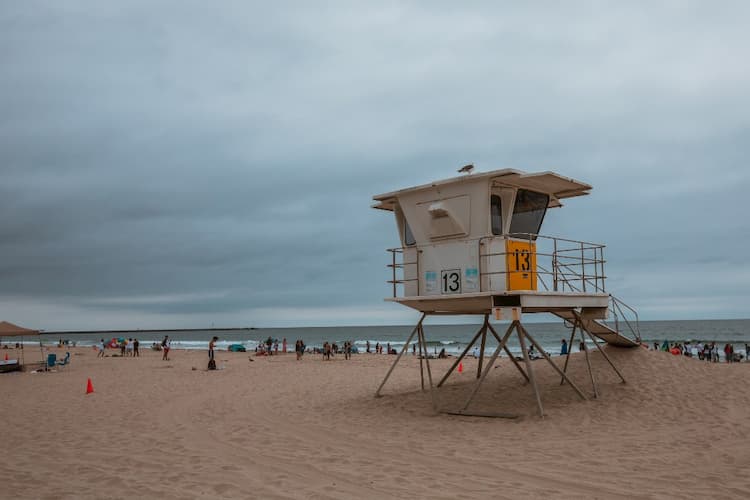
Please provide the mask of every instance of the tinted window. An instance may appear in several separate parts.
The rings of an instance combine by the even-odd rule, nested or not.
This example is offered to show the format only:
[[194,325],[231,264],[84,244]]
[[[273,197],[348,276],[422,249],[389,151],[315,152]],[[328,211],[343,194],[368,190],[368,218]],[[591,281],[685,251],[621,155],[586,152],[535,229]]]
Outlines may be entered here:
[[538,234],[549,202],[549,196],[545,194],[520,189],[517,191],[510,229],[510,233],[533,234]]
[[491,195],[491,224],[492,234],[497,235],[502,235],[502,215],[501,198],[496,195]]
[[406,246],[411,246],[415,244],[415,239],[413,235],[409,225],[407,221],[404,218],[404,242]]

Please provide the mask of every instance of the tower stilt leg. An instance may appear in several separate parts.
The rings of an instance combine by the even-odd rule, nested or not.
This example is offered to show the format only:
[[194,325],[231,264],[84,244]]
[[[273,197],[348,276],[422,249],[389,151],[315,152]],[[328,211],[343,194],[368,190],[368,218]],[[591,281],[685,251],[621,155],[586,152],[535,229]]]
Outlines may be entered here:
[[[596,341],[593,336],[588,330],[584,329],[584,330],[589,337],[602,355],[618,375],[623,383],[627,383],[624,377],[601,347]],[[583,324],[580,316],[576,313],[574,313],[578,319],[579,323]]]
[[587,366],[594,393],[594,397],[598,399],[598,392],[590,361],[589,350],[585,342],[584,333],[583,329],[581,327],[580,332],[581,342],[582,342],[584,349]]
[[[429,390],[432,402],[433,410],[437,413],[439,412],[438,405],[437,396],[435,388],[434,388],[429,359],[426,355],[424,358],[427,372],[428,376],[429,386]],[[422,343],[425,354],[427,350],[426,340],[422,324],[419,325],[418,334]]]
[[534,391],[539,411],[540,417],[544,417],[544,412],[539,391],[536,382],[534,373],[532,369],[525,341],[524,339],[525,335],[523,330],[520,326],[520,322],[514,321],[514,326],[517,324],[516,328],[519,341],[527,371]]
[[479,356],[479,360],[477,370],[476,378],[478,379],[481,375],[483,362],[485,354],[485,350],[486,338],[489,320],[489,315],[485,313],[483,324],[481,331],[481,344]]
[[476,382],[472,391],[462,408],[462,410],[466,410],[489,372],[510,335],[515,328],[517,322],[515,320],[507,330],[484,370],[481,376]]
[[[503,349],[509,357],[511,361],[517,369],[522,375],[527,383],[529,382],[529,378],[523,369],[513,355],[513,354],[508,350],[507,343],[503,345]],[[501,343],[501,339],[497,333],[494,329],[491,324],[488,324],[490,331],[499,343]]]
[[412,331],[396,359],[392,365],[375,393],[375,397],[379,397],[382,389],[395,367],[397,365],[410,342],[413,337],[421,327],[422,323],[426,317],[426,313],[423,313],[417,325]]
[[583,400],[587,400],[587,397],[585,395],[572,380],[568,378],[566,374],[559,368],[549,356],[541,347],[532,336],[530,336],[523,326],[519,323],[519,327],[523,332],[524,336],[532,343],[545,359],[568,383]]
[[[569,363],[569,359],[572,351],[572,343],[574,340],[574,338],[576,331],[577,326],[579,321],[575,321],[572,329],[570,339],[568,343],[568,352],[567,352],[563,370],[564,373],[567,373],[567,368]],[[560,385],[563,385],[565,380],[564,377],[561,377]]]
[[481,327],[480,329],[470,342],[462,352],[443,377],[437,385],[437,387],[441,387],[450,375],[466,355],[471,348],[476,342],[479,337],[482,333]]

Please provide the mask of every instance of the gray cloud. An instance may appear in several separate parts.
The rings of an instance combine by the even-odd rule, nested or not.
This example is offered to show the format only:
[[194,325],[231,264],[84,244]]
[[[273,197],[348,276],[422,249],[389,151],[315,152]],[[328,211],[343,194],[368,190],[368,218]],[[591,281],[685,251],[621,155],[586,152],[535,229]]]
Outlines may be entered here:
[[398,244],[391,216],[368,209],[371,195],[452,175],[456,167],[473,160],[482,170],[507,167],[556,171],[594,184],[593,194],[550,213],[544,232],[606,243],[611,289],[653,318],[746,316],[747,290],[741,253],[750,241],[743,200],[750,186],[750,172],[745,165],[750,139],[747,97],[750,69],[744,61],[750,10],[745,3],[618,4],[589,2],[524,6],[344,2],[329,5],[226,2],[219,7],[195,2],[130,2],[126,5],[47,1],[4,4],[0,9],[0,235],[0,312],[4,318],[43,328],[190,326],[220,319],[240,323],[285,321],[283,311],[297,311],[294,321],[332,324],[339,310],[341,321],[390,322],[406,317],[404,311],[380,303],[388,292],[385,248]]

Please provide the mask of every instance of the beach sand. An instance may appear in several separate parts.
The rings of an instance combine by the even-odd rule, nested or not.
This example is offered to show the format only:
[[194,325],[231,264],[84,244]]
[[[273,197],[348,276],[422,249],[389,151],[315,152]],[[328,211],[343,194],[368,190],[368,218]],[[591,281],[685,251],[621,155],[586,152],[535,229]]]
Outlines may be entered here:
[[[629,383],[623,385],[598,352],[591,355],[601,397],[583,402],[543,360],[533,362],[547,416],[539,419],[533,393],[506,357],[491,373],[474,402],[473,410],[522,413],[516,420],[434,415],[429,394],[420,391],[419,360],[409,355],[399,364],[378,400],[373,395],[395,356],[361,354],[346,362],[340,354],[327,363],[319,355],[259,357],[249,353],[217,352],[217,364],[225,369],[207,372],[205,351],[172,351],[171,361],[161,361],[161,353],[145,349],[141,358],[97,358],[95,350],[72,349],[72,364],[56,373],[0,373],[3,427],[0,490],[2,498],[447,498],[747,498],[750,494],[750,417],[747,386],[750,364],[712,364],[643,349],[606,349]],[[458,408],[475,381],[476,360],[465,360],[463,374],[454,374],[440,391],[441,407]],[[571,356],[571,377],[588,396],[592,392],[582,353]],[[451,359],[431,362],[436,380],[451,365]],[[95,393],[85,395],[87,378],[92,380]],[[39,350],[27,349],[26,359],[39,357]],[[65,349],[52,348],[60,357]]]

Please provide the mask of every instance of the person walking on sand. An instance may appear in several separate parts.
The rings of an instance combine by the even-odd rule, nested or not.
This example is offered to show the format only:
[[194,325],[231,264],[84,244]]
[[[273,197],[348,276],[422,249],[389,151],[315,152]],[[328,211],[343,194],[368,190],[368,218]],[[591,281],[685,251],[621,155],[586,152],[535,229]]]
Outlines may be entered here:
[[163,340],[162,343],[162,347],[163,355],[162,360],[169,360],[169,352],[171,348],[171,340],[170,340],[168,335],[166,335]]
[[126,352],[127,356],[131,357],[134,356],[134,349],[133,340],[134,339],[130,338],[127,340],[126,347]]
[[105,355],[105,342],[103,338],[100,341],[98,348],[99,352],[98,351],[97,357],[104,357]]

